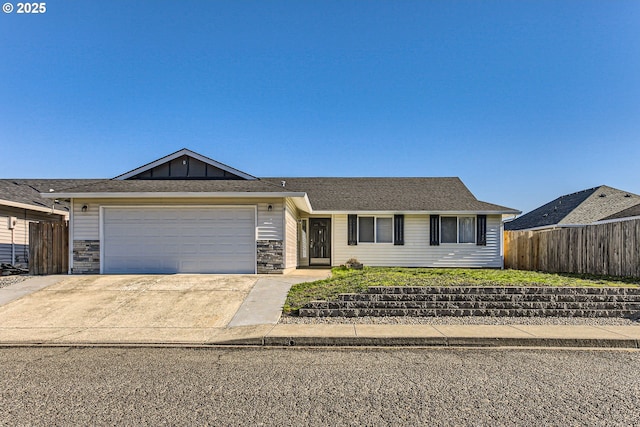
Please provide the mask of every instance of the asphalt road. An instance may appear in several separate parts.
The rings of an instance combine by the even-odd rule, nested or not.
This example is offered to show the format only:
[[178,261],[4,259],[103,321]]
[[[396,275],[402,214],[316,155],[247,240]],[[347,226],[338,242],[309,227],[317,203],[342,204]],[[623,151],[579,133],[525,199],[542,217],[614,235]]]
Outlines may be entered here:
[[462,425],[640,425],[640,351],[448,349],[224,349],[2,348],[0,352],[0,425],[188,425]]

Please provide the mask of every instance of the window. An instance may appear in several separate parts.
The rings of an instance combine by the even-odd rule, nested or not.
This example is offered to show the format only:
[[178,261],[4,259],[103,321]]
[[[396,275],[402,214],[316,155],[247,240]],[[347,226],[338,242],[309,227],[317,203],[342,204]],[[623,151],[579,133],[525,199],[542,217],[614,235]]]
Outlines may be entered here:
[[476,243],[476,221],[474,216],[461,216],[459,217],[440,217],[440,243]]
[[370,217],[360,216],[358,219],[358,242],[363,243],[393,243],[393,217]]
[[376,243],[392,243],[393,241],[392,223],[393,219],[391,218],[376,218]]
[[347,220],[347,243],[351,246],[357,245],[358,242],[371,243],[392,243],[395,245],[404,245],[404,215],[394,215],[393,218],[389,217],[359,217],[355,214],[349,214]]
[[457,217],[441,217],[441,243],[457,243]]
[[459,227],[458,240],[459,243],[475,243],[475,217],[458,217],[458,223]]
[[374,223],[375,217],[359,217],[359,242],[372,243],[374,242]]
[[300,222],[300,259],[304,259],[308,258],[307,249],[308,251],[308,220],[303,218]]

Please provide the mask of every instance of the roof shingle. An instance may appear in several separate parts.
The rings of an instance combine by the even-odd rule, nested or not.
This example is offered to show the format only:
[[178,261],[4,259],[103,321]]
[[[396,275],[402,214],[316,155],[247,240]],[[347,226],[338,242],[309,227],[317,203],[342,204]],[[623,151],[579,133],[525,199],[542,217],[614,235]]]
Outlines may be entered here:
[[512,213],[518,213],[517,210],[477,200],[458,177],[439,178],[427,177],[425,178],[264,178],[263,180],[278,184],[285,180],[285,188],[289,191],[303,191],[307,193],[313,209],[320,211],[442,211],[484,211]]
[[[41,208],[51,208],[52,204],[51,199],[43,198],[39,193],[46,193],[53,189],[56,192],[80,185],[89,184],[97,181],[90,179],[0,179],[0,199],[30,205]],[[68,203],[61,199],[54,208],[62,210],[68,210]]]
[[[224,193],[232,192],[261,193],[306,193],[314,211],[388,211],[471,212],[506,213],[517,214],[517,210],[477,200],[459,178],[435,178],[267,178],[252,180],[119,180],[112,179],[94,180],[18,180],[31,182],[30,194],[23,189],[20,198],[27,200],[32,195],[37,195],[33,202],[40,201],[47,203],[37,192],[48,193],[50,188],[57,190],[53,194],[93,195],[100,193]],[[281,181],[285,181],[284,188]]]

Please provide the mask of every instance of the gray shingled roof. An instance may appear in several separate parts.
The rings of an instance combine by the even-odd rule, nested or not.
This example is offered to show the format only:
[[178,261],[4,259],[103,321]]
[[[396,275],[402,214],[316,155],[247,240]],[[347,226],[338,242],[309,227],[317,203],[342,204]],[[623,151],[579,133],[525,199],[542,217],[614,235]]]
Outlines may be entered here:
[[196,179],[188,180],[168,179],[170,180],[127,180],[105,179],[88,184],[66,189],[63,193],[163,193],[170,193],[187,192],[191,193],[212,192],[254,192],[258,193],[279,192],[283,192],[282,187],[265,181],[257,180],[210,180],[206,179],[200,180]]
[[263,180],[278,184],[285,180],[285,188],[289,191],[303,191],[307,193],[313,209],[320,211],[461,211],[519,213],[517,210],[477,200],[458,177],[441,178],[425,177],[427,178],[263,178]]
[[[46,193],[51,187],[63,194],[102,193],[175,193],[181,192],[194,193],[236,192],[259,193],[285,192],[290,193],[307,193],[309,200],[314,211],[392,211],[471,212],[520,213],[517,210],[477,200],[459,178],[265,178],[254,180],[66,180],[65,185],[53,185],[55,180],[39,180],[43,183],[38,189]],[[281,184],[282,180],[286,182],[285,188]]]
[[[514,209],[477,200],[459,178],[270,178],[241,180],[192,179],[188,180],[170,179],[165,180],[127,179],[80,180],[0,180],[0,198],[4,195],[7,200],[50,207],[50,199],[44,199],[37,193],[49,193],[49,189],[54,189],[53,195],[59,194],[61,198],[123,193],[250,193],[258,195],[262,193],[306,193],[314,211],[385,211],[476,212],[515,214],[521,213]],[[149,166],[182,153],[219,163],[187,149],[183,149],[141,167]],[[286,181],[286,186],[282,187],[282,181]]]
[[562,196],[514,220],[505,223],[505,230],[518,230],[567,224],[589,224],[600,220],[605,217],[616,213],[640,202],[640,196],[603,185]]
[[[41,197],[39,193],[47,193],[52,189],[58,192],[76,186],[83,184],[87,184],[97,181],[89,179],[0,179],[0,199],[30,205],[41,208],[51,208],[52,204],[52,200]],[[68,210],[68,204],[65,200],[60,200],[56,203],[55,208],[61,210]]]
[[602,218],[602,220],[606,220],[626,218],[638,216],[640,216],[640,204],[638,204],[631,207],[609,216]]

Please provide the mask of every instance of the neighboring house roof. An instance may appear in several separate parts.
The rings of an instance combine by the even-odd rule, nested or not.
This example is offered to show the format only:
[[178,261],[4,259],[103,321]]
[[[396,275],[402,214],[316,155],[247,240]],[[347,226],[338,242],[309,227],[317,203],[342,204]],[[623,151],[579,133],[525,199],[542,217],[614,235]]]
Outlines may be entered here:
[[568,224],[589,224],[600,220],[607,216],[612,215],[640,202],[640,196],[610,187],[602,185],[602,186],[592,188],[562,196],[514,220],[505,223],[505,230],[519,230]]
[[0,179],[0,204],[8,206],[30,209],[40,211],[51,211],[52,207],[55,213],[64,214],[69,210],[68,202],[63,200],[53,201],[51,199],[42,197],[40,193],[47,193],[51,190],[60,191],[75,186],[94,182],[97,180],[83,179]]
[[602,220],[606,220],[619,219],[633,217],[640,216],[640,203],[631,207],[609,216],[602,218]]

